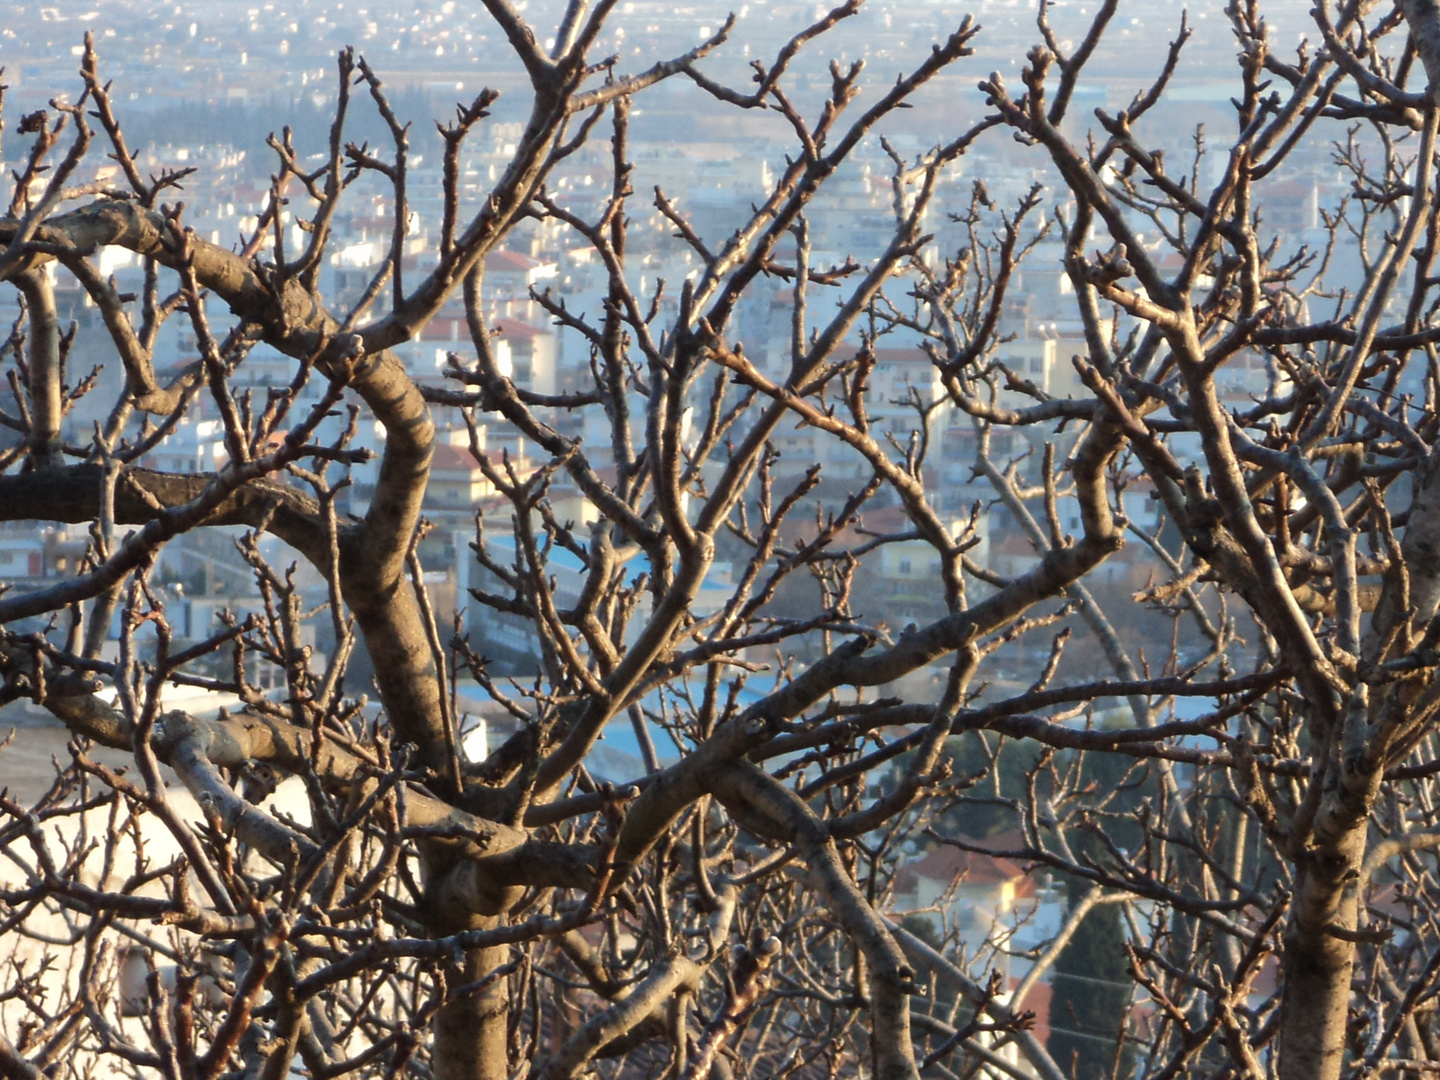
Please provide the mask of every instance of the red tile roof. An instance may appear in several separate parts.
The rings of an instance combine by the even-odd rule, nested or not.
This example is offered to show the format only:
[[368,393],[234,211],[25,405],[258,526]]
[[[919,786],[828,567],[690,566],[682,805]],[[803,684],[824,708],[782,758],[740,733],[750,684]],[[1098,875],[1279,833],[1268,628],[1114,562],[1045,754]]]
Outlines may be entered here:
[[946,884],[959,879],[964,883],[982,885],[1001,884],[1008,881],[1017,883],[1017,895],[1028,895],[1034,892],[1033,881],[1020,866],[1009,860],[943,845],[933,849],[920,860],[907,864],[906,869],[919,876]]
[[447,443],[437,443],[432,460],[432,471],[443,471],[447,472],[460,471],[478,471],[479,466],[468,448]]
[[505,249],[498,249],[486,257],[486,271],[503,272],[525,272],[545,264],[541,261],[521,253]]

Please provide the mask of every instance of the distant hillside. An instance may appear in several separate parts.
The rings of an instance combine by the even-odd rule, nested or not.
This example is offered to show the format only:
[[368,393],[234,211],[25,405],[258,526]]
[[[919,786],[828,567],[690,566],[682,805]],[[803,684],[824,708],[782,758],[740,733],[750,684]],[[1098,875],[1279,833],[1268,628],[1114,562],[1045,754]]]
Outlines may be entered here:
[[[323,151],[327,147],[334,106],[333,97],[319,105],[309,94],[287,99],[176,103],[151,110],[126,109],[122,118],[129,145],[138,149],[151,145],[203,145],[226,144],[253,152],[264,149],[267,135],[289,125],[302,156]],[[453,112],[453,103],[416,88],[398,88],[389,93],[396,115],[411,122],[410,151],[433,159],[440,151],[440,142],[432,117],[444,117]],[[346,142],[368,142],[384,151],[390,146],[389,134],[362,87],[354,90],[345,135]]]

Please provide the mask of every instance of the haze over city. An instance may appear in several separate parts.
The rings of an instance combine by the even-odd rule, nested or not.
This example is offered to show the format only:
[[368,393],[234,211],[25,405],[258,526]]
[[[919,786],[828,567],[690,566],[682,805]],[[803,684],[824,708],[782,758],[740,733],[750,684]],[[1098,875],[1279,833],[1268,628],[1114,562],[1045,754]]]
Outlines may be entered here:
[[1440,10],[1425,37],[1409,10],[1274,4],[1117,0],[687,4],[618,0],[594,42],[556,27],[582,1],[21,1],[0,15],[0,367],[0,1074],[34,1080],[140,1075],[481,1080],[918,1080],[923,1075],[1062,1080],[1208,1075],[1303,1080],[1440,1071],[1437,977],[1440,825],[1440,275],[1440,85]]

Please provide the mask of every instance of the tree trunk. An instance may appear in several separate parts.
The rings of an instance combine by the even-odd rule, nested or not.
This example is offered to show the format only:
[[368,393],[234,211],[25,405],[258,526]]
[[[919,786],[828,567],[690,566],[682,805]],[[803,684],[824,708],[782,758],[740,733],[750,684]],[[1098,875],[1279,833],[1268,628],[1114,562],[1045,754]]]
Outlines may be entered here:
[[[501,976],[477,993],[468,995],[443,1007],[437,1015],[434,1024],[433,1067],[436,1080],[507,1080],[509,1072],[508,1051],[508,980]],[[477,982],[493,972],[505,962],[508,949],[502,946],[470,950],[461,964],[447,965],[446,976],[449,991]],[[486,918],[485,923],[492,925],[495,920]]]
[[1345,1052],[1347,1014],[1354,957],[1354,943],[1331,932],[1356,929],[1358,906],[1357,879],[1365,848],[1366,822],[1362,823],[1340,837],[1338,841],[1308,852],[1297,862],[1294,907],[1282,961],[1285,990],[1281,1014],[1279,1080],[1339,1080]]
[[44,472],[64,464],[61,449],[61,426],[63,414],[60,362],[60,330],[53,288],[42,268],[18,274],[12,281],[25,298],[29,320],[29,345],[28,350],[31,429],[29,435],[31,457],[37,469]]

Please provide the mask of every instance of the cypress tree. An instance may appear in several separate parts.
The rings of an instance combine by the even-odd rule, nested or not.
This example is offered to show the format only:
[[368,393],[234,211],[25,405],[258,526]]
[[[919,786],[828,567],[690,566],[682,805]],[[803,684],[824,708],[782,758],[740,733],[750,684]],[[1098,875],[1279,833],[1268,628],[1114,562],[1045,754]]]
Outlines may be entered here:
[[[1113,1075],[1124,1079],[1133,1069],[1133,1052],[1127,1048],[1121,1053],[1117,1070],[1115,1045],[1130,993],[1124,930],[1120,912],[1115,904],[1104,904],[1092,909],[1081,922],[1071,940],[1054,961],[1048,1050],[1061,1069],[1076,1080],[1106,1080]],[[1070,882],[1070,901],[1074,904],[1086,883]]]

